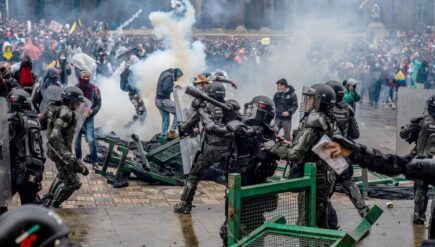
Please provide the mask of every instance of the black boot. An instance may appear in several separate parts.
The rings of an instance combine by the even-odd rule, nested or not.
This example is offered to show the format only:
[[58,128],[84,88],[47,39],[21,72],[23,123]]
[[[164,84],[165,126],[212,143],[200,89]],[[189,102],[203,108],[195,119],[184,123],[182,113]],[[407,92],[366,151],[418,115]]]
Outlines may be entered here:
[[413,223],[415,224],[419,224],[421,225],[425,223],[426,217],[425,215],[422,215],[416,212],[413,215]]
[[174,212],[184,214],[190,214],[192,207],[192,203],[190,202],[182,201],[178,203],[174,206]]

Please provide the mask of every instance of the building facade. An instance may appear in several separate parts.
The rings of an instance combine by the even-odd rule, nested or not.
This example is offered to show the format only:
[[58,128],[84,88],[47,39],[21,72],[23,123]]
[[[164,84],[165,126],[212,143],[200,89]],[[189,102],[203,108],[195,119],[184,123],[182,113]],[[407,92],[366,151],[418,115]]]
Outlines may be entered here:
[[[214,28],[233,29],[238,28],[254,29],[267,28],[278,30],[291,29],[293,24],[305,18],[331,18],[335,21],[357,26],[362,30],[369,25],[372,7],[377,3],[381,9],[381,20],[388,29],[406,30],[430,26],[435,26],[435,0],[356,0],[352,1],[346,0],[190,0],[195,8],[197,18],[196,27],[202,29]],[[138,27],[150,25],[147,17],[150,12],[158,10],[169,10],[170,0],[46,0],[0,0],[1,16],[3,18],[8,16],[12,18],[37,20],[43,18],[47,20],[56,19],[63,21],[67,21],[79,18],[90,21],[97,19],[109,22],[121,23],[126,20],[140,8],[144,10],[134,25]]]

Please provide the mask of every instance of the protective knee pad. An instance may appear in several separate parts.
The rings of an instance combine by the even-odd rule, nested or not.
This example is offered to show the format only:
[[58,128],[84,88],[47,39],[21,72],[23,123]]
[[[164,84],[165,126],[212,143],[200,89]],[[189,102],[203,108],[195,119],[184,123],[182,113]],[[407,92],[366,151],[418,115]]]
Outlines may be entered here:
[[317,213],[316,221],[318,227],[328,229],[338,229],[338,220],[335,209],[333,208],[331,203],[327,201],[322,201],[320,202],[319,202],[316,209]]
[[359,190],[355,184],[354,183],[350,183],[349,185],[348,183],[346,190],[345,188],[346,193],[349,197],[354,205],[357,209],[361,209],[367,207],[365,204],[364,200]]
[[62,181],[56,176],[51,185],[49,189],[48,194],[52,196],[56,190],[59,185],[62,184]]
[[316,204],[316,218],[317,226],[321,228],[325,228],[323,227],[321,227],[326,225],[326,221],[325,217],[326,213],[326,207],[325,203],[321,202],[320,202]]
[[326,208],[327,225],[327,229],[337,230],[338,228],[338,218],[335,210],[332,206],[329,202]]
[[51,205],[48,205],[57,208],[65,201],[74,193],[75,189],[74,187],[67,186],[64,184],[60,184],[54,194],[53,199],[51,202]]
[[184,187],[183,192],[181,199],[183,201],[188,202],[192,202],[194,197],[199,179],[197,176],[191,176],[189,175],[186,181],[186,183]]
[[427,204],[428,204],[427,200],[422,199],[418,200],[415,199],[414,204],[414,212],[418,213],[420,215],[424,215],[427,209]]
[[427,194],[425,190],[418,187],[417,187],[415,191],[414,200],[414,212],[418,213],[421,215],[425,214],[426,210],[427,210],[428,200],[429,199]]

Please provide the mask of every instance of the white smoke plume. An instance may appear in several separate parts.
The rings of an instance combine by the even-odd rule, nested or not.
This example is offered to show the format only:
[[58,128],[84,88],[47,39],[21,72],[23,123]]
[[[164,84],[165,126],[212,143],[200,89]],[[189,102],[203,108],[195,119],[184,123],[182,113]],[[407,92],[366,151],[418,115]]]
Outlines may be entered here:
[[122,23],[115,31],[110,39],[110,42],[108,46],[107,52],[109,55],[115,45],[115,41],[120,35],[121,37],[124,28],[131,24],[143,11],[143,9],[139,9],[136,13],[132,15],[129,19]]
[[186,84],[189,80],[205,70],[205,59],[204,46],[199,42],[191,43],[191,39],[190,35],[192,27],[195,22],[195,11],[189,0],[182,0],[185,13],[181,16],[175,15],[176,11],[170,12],[154,12],[150,14],[149,18],[154,27],[154,32],[157,37],[164,40],[168,48],[165,50],[159,50],[149,55],[145,61],[141,61],[132,66],[133,77],[144,99],[148,113],[147,118],[144,125],[136,124],[130,129],[126,129],[124,126],[132,117],[135,114],[134,109],[128,98],[127,93],[120,90],[119,81],[119,74],[115,75],[111,78],[102,80],[99,84],[101,90],[103,103],[101,111],[97,116],[97,126],[101,126],[106,131],[115,131],[119,137],[125,137],[133,133],[139,134],[140,138],[146,140],[155,134],[160,132],[161,126],[161,117],[154,103],[157,83],[160,73],[165,70],[171,68],[181,68],[184,74],[179,83]]
[[126,21],[120,25],[117,29],[117,31],[122,31],[123,29],[124,28],[128,26],[133,21],[142,13],[143,9],[139,9],[135,14]]
[[[275,83],[282,78],[287,79],[288,83],[294,87],[300,104],[302,87],[324,82],[335,79],[342,80],[346,78],[338,78],[334,69],[331,63],[331,57],[337,55],[342,56],[348,46],[357,43],[360,38],[356,36],[352,37],[350,34],[355,34],[357,27],[335,20],[329,16],[323,17],[313,14],[299,13],[298,18],[294,22],[288,23],[290,30],[287,34],[287,38],[278,38],[272,37],[271,46],[265,56],[261,57],[261,65],[257,67],[247,64],[239,67],[229,76],[235,79],[238,84],[239,89],[235,91],[235,96],[242,105],[257,95],[264,95],[272,98],[276,91],[276,87]],[[354,8],[340,8],[341,18],[358,14],[358,9],[354,5]],[[298,126],[298,113],[293,119],[293,126]],[[260,41],[261,37],[257,39]]]

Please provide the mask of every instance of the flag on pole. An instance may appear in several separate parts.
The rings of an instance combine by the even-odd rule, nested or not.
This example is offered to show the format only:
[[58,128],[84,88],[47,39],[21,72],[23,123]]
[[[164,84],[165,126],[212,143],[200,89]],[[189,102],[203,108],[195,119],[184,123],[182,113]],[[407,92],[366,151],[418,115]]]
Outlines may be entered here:
[[76,22],[74,22],[69,32],[69,36],[70,35],[74,32],[76,31],[76,25],[77,27]]

